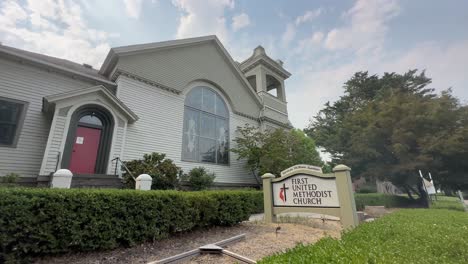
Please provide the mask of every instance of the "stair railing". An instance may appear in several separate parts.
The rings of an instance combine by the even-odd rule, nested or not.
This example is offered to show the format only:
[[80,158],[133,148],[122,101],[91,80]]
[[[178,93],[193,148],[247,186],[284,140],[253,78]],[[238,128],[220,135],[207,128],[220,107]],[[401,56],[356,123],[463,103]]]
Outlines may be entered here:
[[132,173],[126,166],[120,158],[121,157],[117,157],[112,160],[112,161],[116,161],[115,171],[115,175],[117,175],[117,171],[119,167],[119,163],[120,164],[120,168],[122,168],[123,167],[127,173],[131,176],[134,181],[136,181],[136,179]]

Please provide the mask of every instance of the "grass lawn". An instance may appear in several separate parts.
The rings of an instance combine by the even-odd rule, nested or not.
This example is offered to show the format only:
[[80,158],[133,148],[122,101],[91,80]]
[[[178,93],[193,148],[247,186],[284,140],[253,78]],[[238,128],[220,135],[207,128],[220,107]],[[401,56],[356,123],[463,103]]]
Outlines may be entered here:
[[464,207],[461,203],[458,197],[441,196],[437,196],[437,201],[433,201],[431,205],[431,209],[447,209],[460,211],[464,211]]
[[[323,239],[313,245],[306,246],[300,245],[285,253],[271,256],[264,259],[259,263],[468,263],[468,213],[453,210],[441,209],[403,209],[370,223],[365,223],[351,231],[344,234],[340,240],[329,238]],[[453,201],[445,201],[441,199],[442,204],[449,202],[453,207]],[[443,206],[439,203],[438,207]]]

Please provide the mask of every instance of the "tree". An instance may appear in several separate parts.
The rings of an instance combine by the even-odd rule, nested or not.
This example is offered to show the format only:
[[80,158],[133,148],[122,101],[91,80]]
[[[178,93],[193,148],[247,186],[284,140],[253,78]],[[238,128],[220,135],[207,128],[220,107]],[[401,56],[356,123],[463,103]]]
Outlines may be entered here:
[[367,72],[357,72],[344,86],[345,94],[333,104],[327,103],[311,123],[305,133],[316,140],[317,144],[332,155],[333,161],[347,164],[353,167],[353,176],[389,180],[395,185],[402,188],[410,195],[412,191],[425,196],[417,170],[431,171],[438,183],[448,188],[459,188],[466,187],[468,180],[465,172],[467,168],[464,161],[468,158],[468,114],[467,107],[461,105],[448,89],[438,96],[433,90],[426,87],[432,81],[423,73],[417,74],[415,69],[404,74],[386,73],[381,77],[375,75],[369,76]]
[[293,129],[291,130],[277,129],[273,131],[263,132],[252,126],[247,125],[243,127],[238,127],[237,131],[241,135],[233,140],[236,142],[236,147],[230,150],[238,155],[238,159],[242,159],[246,160],[246,165],[250,170],[260,184],[259,176],[268,172],[279,176],[281,171],[296,164],[308,164],[320,166],[323,164],[317,151],[313,140],[300,130]]

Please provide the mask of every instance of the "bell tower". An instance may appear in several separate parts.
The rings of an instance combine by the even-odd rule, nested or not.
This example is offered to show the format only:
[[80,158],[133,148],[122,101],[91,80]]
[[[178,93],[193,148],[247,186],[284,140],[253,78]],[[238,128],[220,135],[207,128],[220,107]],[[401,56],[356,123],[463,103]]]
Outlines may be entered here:
[[240,64],[241,69],[250,84],[255,90],[262,101],[264,107],[263,112],[263,119],[271,121],[273,123],[279,123],[290,126],[288,118],[286,97],[284,81],[292,75],[289,72],[283,68],[283,62],[280,60],[274,60],[267,55],[264,48],[261,46],[257,46],[254,50],[251,56]]

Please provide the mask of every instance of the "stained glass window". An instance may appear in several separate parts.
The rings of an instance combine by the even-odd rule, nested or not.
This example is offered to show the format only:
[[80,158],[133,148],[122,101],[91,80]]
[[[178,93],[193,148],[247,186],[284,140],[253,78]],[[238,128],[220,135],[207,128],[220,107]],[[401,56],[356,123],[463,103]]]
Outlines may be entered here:
[[229,164],[229,113],[224,101],[220,95],[210,88],[201,86],[192,89],[187,95],[185,101],[184,122],[182,146],[182,156],[183,160],[201,162],[205,162],[221,164]]

